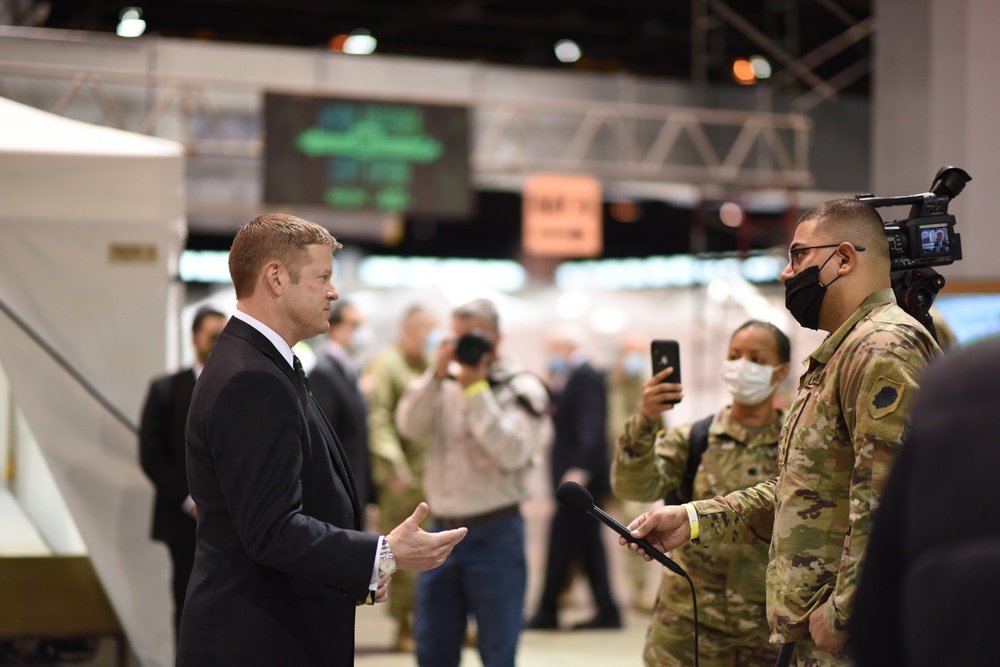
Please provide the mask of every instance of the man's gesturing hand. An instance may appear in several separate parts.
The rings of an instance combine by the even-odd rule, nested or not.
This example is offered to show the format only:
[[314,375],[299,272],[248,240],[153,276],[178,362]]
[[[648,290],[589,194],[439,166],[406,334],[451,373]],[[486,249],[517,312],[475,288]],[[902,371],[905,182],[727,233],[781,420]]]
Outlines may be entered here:
[[428,514],[429,509],[426,503],[421,502],[410,517],[390,532],[386,537],[397,564],[399,570],[424,571],[436,568],[442,564],[458,542],[464,538],[468,531],[465,527],[434,533],[430,533],[421,529],[419,525]]
[[[681,545],[690,539],[691,530],[686,510],[682,507],[677,505],[670,505],[649,510],[632,521],[628,526],[634,538],[645,538],[650,545],[663,552],[669,551]],[[640,554],[647,562],[653,559],[638,545],[628,542],[623,536],[618,543]]]

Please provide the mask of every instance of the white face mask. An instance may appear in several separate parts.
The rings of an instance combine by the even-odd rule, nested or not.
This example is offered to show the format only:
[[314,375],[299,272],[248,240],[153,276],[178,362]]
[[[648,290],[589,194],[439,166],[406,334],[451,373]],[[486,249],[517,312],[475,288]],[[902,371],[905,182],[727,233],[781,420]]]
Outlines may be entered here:
[[779,369],[782,364],[772,367],[755,363],[744,359],[728,360],[723,364],[722,379],[735,401],[743,405],[757,405],[769,397],[777,385],[771,383],[772,374]]
[[350,354],[357,354],[364,351],[373,341],[375,337],[375,332],[373,327],[367,322],[356,327],[350,336],[347,345],[345,346]]

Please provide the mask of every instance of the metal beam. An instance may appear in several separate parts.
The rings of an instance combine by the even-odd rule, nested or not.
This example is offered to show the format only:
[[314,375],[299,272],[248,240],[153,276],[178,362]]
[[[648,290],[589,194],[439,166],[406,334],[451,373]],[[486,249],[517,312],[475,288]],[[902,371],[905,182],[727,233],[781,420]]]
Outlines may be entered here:
[[[522,175],[545,170],[591,173],[610,181],[658,183],[676,181],[745,186],[801,187],[812,185],[808,156],[812,125],[807,117],[797,114],[569,99],[514,99],[474,95],[466,99],[426,97],[412,102],[465,104],[472,114],[471,160],[476,180]],[[32,89],[47,88],[47,95],[58,99],[54,111],[65,113],[84,87],[90,90],[106,124],[182,141],[191,155],[261,159],[263,143],[261,134],[235,139],[227,132],[227,108],[218,102],[236,93],[245,100],[258,100],[264,85],[249,80],[163,75],[141,69],[84,68],[0,61],[0,81],[12,77],[35,79]],[[307,92],[317,95],[352,97],[337,88],[320,86]],[[363,95],[368,99],[380,99],[380,95]],[[164,124],[171,130],[157,132]],[[241,103],[244,116],[248,105]]]
[[772,39],[760,31],[742,16],[720,0],[709,0],[712,10],[724,20],[735,28],[785,66],[814,90],[828,100],[835,99],[838,91],[828,84],[811,69],[800,64],[793,55],[779,45]]

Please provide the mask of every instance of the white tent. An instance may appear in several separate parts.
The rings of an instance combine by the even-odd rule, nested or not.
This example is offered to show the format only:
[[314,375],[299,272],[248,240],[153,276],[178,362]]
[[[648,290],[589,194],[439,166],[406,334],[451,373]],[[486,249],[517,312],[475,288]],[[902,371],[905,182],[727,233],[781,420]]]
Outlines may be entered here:
[[[176,295],[175,269],[184,238],[183,149],[179,144],[66,119],[0,98],[0,306],[0,365],[90,553],[91,560],[135,650],[144,665],[171,665],[173,648],[169,610],[169,561],[164,548],[148,539],[152,489],[139,468],[136,439],[126,422],[137,422],[148,381],[168,367],[168,332],[175,331]],[[113,408],[101,404],[25,330],[25,326],[61,355]]]

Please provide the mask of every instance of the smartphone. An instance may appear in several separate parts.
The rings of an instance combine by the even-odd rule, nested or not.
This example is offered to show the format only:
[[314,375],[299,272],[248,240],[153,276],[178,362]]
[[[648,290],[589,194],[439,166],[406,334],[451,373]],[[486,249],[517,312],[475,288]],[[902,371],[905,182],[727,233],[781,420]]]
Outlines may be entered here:
[[[681,367],[678,341],[672,340],[653,340],[651,343],[651,348],[652,370],[654,375],[669,367],[673,367],[673,373],[665,379],[672,383],[681,383]],[[670,401],[670,403],[676,403],[679,401]]]

